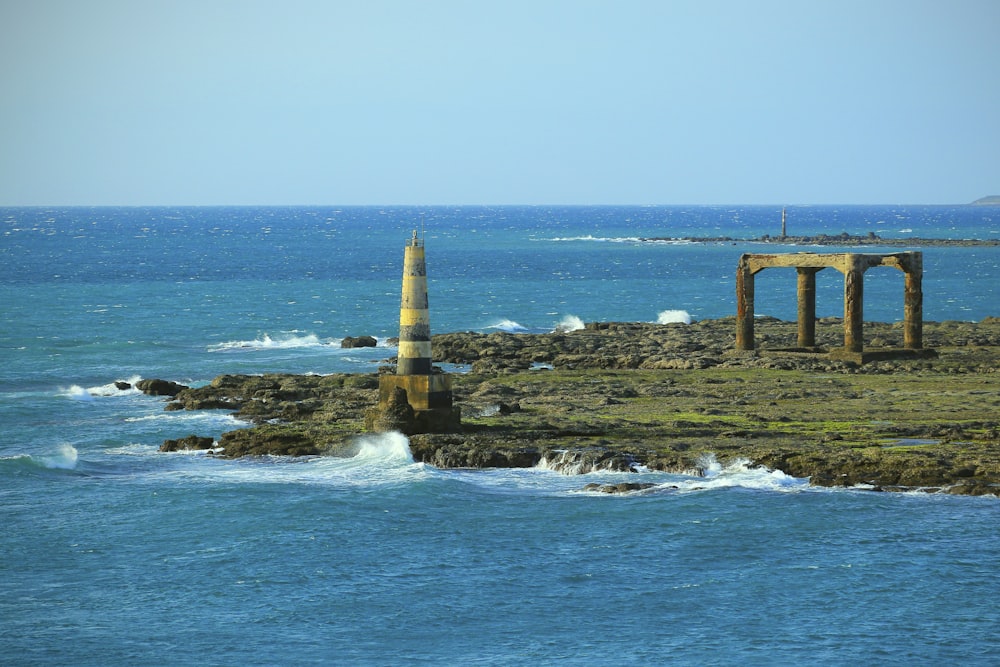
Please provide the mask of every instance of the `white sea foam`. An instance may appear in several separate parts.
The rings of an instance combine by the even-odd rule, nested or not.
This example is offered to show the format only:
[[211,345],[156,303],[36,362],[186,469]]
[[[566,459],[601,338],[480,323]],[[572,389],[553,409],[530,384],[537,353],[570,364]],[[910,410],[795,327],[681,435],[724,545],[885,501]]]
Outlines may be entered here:
[[178,423],[195,422],[226,426],[245,426],[245,422],[234,417],[229,413],[210,411],[165,411],[136,417],[127,417],[124,421],[128,423],[161,422]]
[[[228,461],[203,456],[201,451],[183,459],[183,466],[158,473],[165,476],[225,483],[265,483],[319,485],[344,488],[389,486],[410,483],[421,479],[428,474],[423,464],[413,462],[408,439],[400,433],[368,434],[356,440],[356,453],[351,457],[328,456],[302,457],[265,457]],[[174,461],[182,460],[171,455]]]
[[354,462],[362,462],[413,463],[413,458],[409,446],[409,440],[404,434],[397,432],[386,432],[388,433],[370,434],[360,437],[357,443],[357,452],[353,458]]
[[141,394],[142,392],[135,388],[135,384],[141,381],[142,377],[137,374],[121,381],[131,385],[126,389],[119,389],[114,382],[102,385],[87,388],[87,392],[92,396],[108,397]]
[[700,478],[688,479],[675,486],[682,491],[697,491],[709,489],[732,488],[744,488],[786,492],[796,492],[809,488],[808,479],[792,477],[782,472],[757,465],[746,459],[736,459],[724,466],[720,464],[714,454],[706,454],[701,457],[699,464],[704,476]]
[[71,399],[81,401],[91,401],[94,397],[86,388],[74,384],[67,388],[63,387],[59,388],[59,395]]
[[585,329],[585,324],[582,319],[574,315],[565,315],[556,326],[554,330],[556,332],[567,332]]
[[508,319],[503,319],[486,327],[488,329],[494,329],[511,333],[521,333],[527,331],[527,328],[515,321]]
[[137,456],[142,456],[159,455],[158,447],[154,445],[137,443],[131,443],[123,446],[104,448],[103,454],[114,455]]
[[289,349],[319,347],[332,345],[330,341],[323,342],[316,334],[296,335],[294,333],[273,338],[265,332],[261,337],[253,340],[241,340],[225,342],[208,346],[208,352],[240,350],[278,349]]
[[133,386],[143,378],[139,374],[122,381],[131,385],[126,389],[119,389],[114,382],[85,388],[79,385],[75,384],[68,387],[60,387],[58,392],[60,396],[75,400],[86,401],[90,401],[97,397],[107,397],[139,394],[143,393]]
[[652,243],[666,245],[687,245],[697,242],[690,239],[680,238],[659,237],[655,238],[630,236],[612,237],[606,237],[590,235],[580,235],[582,236],[560,237],[546,238],[537,240],[552,242],[588,242],[632,244],[641,243]]
[[70,444],[64,444],[59,447],[54,455],[35,457],[32,458],[46,468],[55,469],[65,469],[70,470],[76,467],[78,459],[78,451]]
[[660,324],[681,323],[686,324],[690,324],[692,320],[690,314],[684,310],[665,310],[658,313],[657,323]]

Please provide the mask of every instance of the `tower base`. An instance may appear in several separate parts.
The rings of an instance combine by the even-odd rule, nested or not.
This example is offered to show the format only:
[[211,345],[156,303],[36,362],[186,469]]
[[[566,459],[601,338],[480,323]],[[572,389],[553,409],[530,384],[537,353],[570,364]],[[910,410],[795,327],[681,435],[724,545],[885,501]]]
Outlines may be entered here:
[[453,405],[450,376],[444,374],[422,375],[386,375],[379,376],[379,406],[366,414],[366,429],[377,431],[398,430],[405,434],[453,432],[461,430],[461,410]]

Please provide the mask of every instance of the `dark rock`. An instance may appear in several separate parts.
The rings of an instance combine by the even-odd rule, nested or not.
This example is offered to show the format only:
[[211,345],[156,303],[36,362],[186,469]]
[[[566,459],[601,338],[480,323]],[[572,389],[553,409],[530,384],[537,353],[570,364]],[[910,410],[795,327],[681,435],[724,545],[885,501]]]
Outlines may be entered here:
[[366,417],[366,423],[372,431],[380,432],[397,431],[407,434],[414,434],[416,422],[414,411],[408,402],[406,390],[400,387],[395,387],[384,406],[379,406],[371,409]]
[[349,336],[344,338],[341,342],[341,348],[377,347],[377,340],[373,337],[365,334],[364,336],[354,337]]
[[656,486],[656,484],[650,483],[625,482],[614,484],[604,484],[590,483],[583,487],[584,491],[598,492],[609,494],[621,494],[639,491],[651,488]]
[[124,391],[132,388],[132,385],[130,383],[122,381],[117,381],[113,383],[117,390]]
[[193,434],[186,437],[175,440],[169,439],[165,440],[159,449],[160,452],[171,452],[189,450],[205,450],[213,448],[215,443],[214,439],[210,437],[201,437]]
[[[939,347],[940,357],[888,358],[865,364],[849,363],[795,348],[797,323],[759,317],[756,322],[761,350],[733,355],[734,318],[686,324],[599,323],[584,330],[542,335],[457,333],[434,336],[435,360],[475,365],[476,372],[453,376],[455,406],[465,411],[469,421],[450,430],[410,424],[409,405],[397,400],[378,429],[407,431],[414,459],[445,468],[533,466],[542,461],[565,472],[632,469],[637,463],[652,470],[680,472],[701,470],[700,454],[716,453],[721,464],[739,457],[820,485],[873,487],[887,491],[938,489],[960,494],[1000,493],[1000,423],[989,411],[994,379],[999,371],[1000,321],[924,323],[924,345]],[[334,445],[365,431],[365,416],[378,402],[378,374],[337,376],[219,376],[209,386],[180,391],[166,409],[228,408],[259,426],[222,436],[226,456],[328,453]],[[831,350],[844,342],[841,318],[817,320],[817,344]],[[898,323],[865,323],[866,337],[897,346],[901,330]],[[547,375],[524,369],[543,363],[556,369]]]
[[147,395],[158,396],[168,396],[172,397],[189,387],[173,382],[160,379],[148,379],[141,380],[135,384],[135,387]]
[[273,427],[256,427],[227,432],[220,437],[219,444],[228,458],[237,458],[247,456],[301,456],[316,455],[321,453],[317,440],[311,433],[297,429]]

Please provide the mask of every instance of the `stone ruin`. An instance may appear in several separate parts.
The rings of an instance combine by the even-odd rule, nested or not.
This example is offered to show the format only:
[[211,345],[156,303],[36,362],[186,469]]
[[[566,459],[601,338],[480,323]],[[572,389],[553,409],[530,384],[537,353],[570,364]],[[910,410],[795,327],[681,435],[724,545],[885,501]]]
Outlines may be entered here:
[[[737,300],[736,351],[751,351],[755,349],[754,332],[754,289],[755,275],[764,269],[780,267],[795,268],[797,273],[798,327],[798,348],[802,351],[817,351],[815,340],[816,308],[816,274],[825,268],[833,268],[844,274],[844,345],[842,350],[833,350],[830,355],[864,363],[875,355],[871,353],[866,354],[863,343],[863,275],[870,267],[887,266],[901,270],[905,274],[903,331],[905,354],[918,357],[922,346],[922,252],[912,251],[888,254],[862,253],[824,253],[742,254],[738,264],[736,282]],[[898,351],[892,356],[900,356]]]

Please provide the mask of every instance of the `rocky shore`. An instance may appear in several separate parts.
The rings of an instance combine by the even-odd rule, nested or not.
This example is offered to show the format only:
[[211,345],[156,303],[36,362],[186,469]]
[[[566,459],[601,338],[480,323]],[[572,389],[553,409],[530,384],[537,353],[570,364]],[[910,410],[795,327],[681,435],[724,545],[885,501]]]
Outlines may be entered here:
[[902,247],[945,247],[1000,246],[1000,239],[950,239],[917,237],[895,238],[884,238],[872,232],[864,235],[855,235],[845,232],[837,235],[808,235],[804,236],[782,235],[773,236],[767,235],[751,239],[728,237],[684,237],[680,238],[664,237],[650,237],[638,239],[643,242],[675,243],[679,242],[704,243],[754,243],[811,246],[879,246]]
[[[842,345],[843,325],[837,318],[817,322],[818,353],[795,350],[796,323],[758,318],[755,353],[734,352],[735,324],[732,317],[686,324],[594,323],[581,330],[538,335],[499,333],[452,333],[433,336],[435,363],[461,365],[453,375],[454,398],[462,411],[462,432],[410,435],[413,458],[441,467],[521,467],[542,464],[574,473],[603,468],[627,470],[640,465],[650,469],[698,474],[708,453],[722,463],[745,460],[826,486],[860,486],[874,490],[921,490],[974,495],[1000,495],[1000,317],[971,322],[924,323],[923,354],[897,353],[903,341],[901,324],[865,323],[866,349],[885,352],[866,365],[837,360],[821,351]],[[204,387],[188,388],[150,381],[150,392],[168,396],[167,410],[225,409],[253,426],[225,433],[217,441],[194,435],[164,442],[162,451],[201,447],[224,457],[271,455],[352,455],[366,415],[378,402],[378,375],[374,374],[220,376]]]

